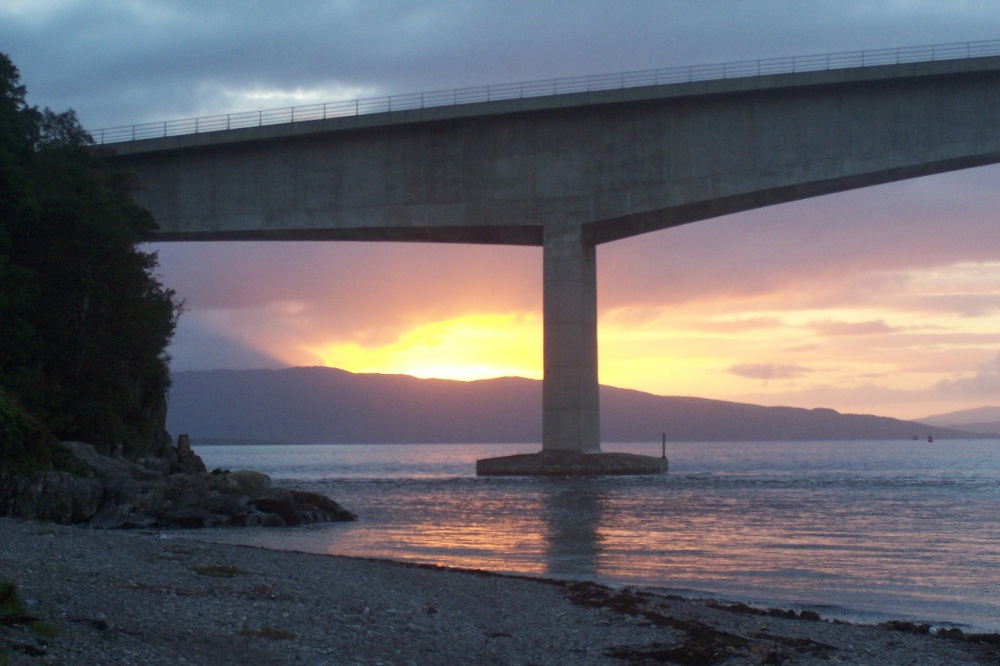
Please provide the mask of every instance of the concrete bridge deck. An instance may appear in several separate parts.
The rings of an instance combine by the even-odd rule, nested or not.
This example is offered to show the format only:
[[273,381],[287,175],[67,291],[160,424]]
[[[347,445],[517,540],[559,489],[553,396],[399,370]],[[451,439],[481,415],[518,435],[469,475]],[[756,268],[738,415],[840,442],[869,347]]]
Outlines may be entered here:
[[141,187],[136,199],[153,213],[160,227],[155,240],[378,240],[543,245],[544,326],[543,451],[600,452],[597,361],[596,248],[599,244],[711,217],[876,184],[1000,162],[1000,55],[956,59],[761,75],[433,107],[149,139],[112,145],[119,164],[135,172]]

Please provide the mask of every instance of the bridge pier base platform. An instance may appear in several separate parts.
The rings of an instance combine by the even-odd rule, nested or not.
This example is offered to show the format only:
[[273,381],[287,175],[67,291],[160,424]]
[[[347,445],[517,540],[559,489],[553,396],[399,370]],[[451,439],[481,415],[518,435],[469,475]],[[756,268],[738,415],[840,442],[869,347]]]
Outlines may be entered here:
[[532,454],[523,454],[476,460],[476,476],[547,476],[551,477],[572,476],[626,475],[660,474],[668,471],[668,460],[664,458],[617,452],[587,452],[557,449],[547,450]]

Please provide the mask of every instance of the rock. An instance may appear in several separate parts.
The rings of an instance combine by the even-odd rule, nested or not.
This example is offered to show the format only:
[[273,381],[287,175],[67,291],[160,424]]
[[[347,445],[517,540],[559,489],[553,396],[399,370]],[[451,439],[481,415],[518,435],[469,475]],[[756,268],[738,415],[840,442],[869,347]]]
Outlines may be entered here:
[[260,525],[264,527],[285,527],[286,525],[285,521],[278,515],[273,513],[264,513],[266,514],[261,514]]
[[234,472],[229,474],[228,479],[234,483],[239,488],[240,492],[249,496],[259,496],[268,490],[271,486],[271,479],[266,475],[258,472],[247,470]]
[[171,473],[185,473],[192,474],[205,473],[207,470],[201,458],[194,453],[190,443],[189,435],[183,434],[178,436],[177,447],[171,450],[172,457],[171,464]]
[[247,497],[234,494],[214,494],[205,498],[199,503],[201,507],[213,513],[236,517],[241,514],[247,514],[246,510],[248,499]]
[[167,512],[158,516],[158,525],[182,528],[196,528],[220,526],[228,523],[224,517],[197,506],[190,506]]
[[125,523],[131,510],[131,506],[107,504],[98,513],[91,518],[89,522],[91,526],[100,529],[106,529],[122,527]]
[[324,495],[311,492],[276,488],[271,490],[264,496],[252,501],[258,511],[265,513],[274,513],[281,517],[286,525],[291,526],[321,522],[352,521],[357,519],[355,515]]
[[318,522],[345,521],[351,521],[356,520],[356,516],[333,500],[322,494],[306,491],[291,490],[291,495],[301,510],[311,510],[323,517]]
[[276,514],[281,517],[285,524],[292,526],[301,524],[299,513],[297,508],[291,491],[283,489],[273,489],[264,497],[257,498],[254,502],[256,509],[264,513],[271,513]]
[[170,458],[157,458],[148,456],[137,460],[134,463],[140,467],[154,471],[161,478],[170,474]]
[[133,480],[135,465],[123,459],[100,455],[92,445],[80,442],[61,442],[57,445],[72,455],[75,459],[74,471],[81,472],[87,476],[97,478],[106,483],[116,481]]
[[88,521],[98,510],[103,500],[103,487],[97,479],[77,478],[68,472],[56,471],[37,472],[31,479],[22,477],[15,479],[13,485],[13,496],[6,504],[5,515],[68,524]]
[[30,477],[18,476],[0,467],[0,515],[66,523],[88,523],[97,528],[184,528],[238,525],[279,527],[332,521],[355,520],[354,515],[329,498],[316,493],[272,488],[269,476],[257,472],[216,470],[208,474],[201,459],[194,453],[186,436],[181,436],[177,448],[171,447],[167,458],[143,458],[134,463],[124,459],[99,454],[93,446],[78,441],[60,444],[59,463],[61,470],[38,472]]
[[252,513],[249,513],[242,517],[242,522],[238,523],[240,526],[247,527],[254,527],[261,526],[262,514],[256,512]]

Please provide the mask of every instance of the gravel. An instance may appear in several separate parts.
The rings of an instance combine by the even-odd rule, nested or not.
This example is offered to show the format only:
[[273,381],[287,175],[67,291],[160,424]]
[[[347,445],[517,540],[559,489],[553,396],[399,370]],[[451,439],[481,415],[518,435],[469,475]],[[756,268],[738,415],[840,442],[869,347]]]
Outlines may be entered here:
[[930,664],[934,665],[1000,663],[1000,646],[884,628],[769,616],[743,607],[722,608],[699,602],[609,589],[591,584],[572,584],[379,561],[270,550],[189,540],[149,531],[105,531],[0,518],[0,580],[15,582],[32,624],[22,617],[0,622],[0,664],[161,664],[379,664],[400,666],[431,664],[715,664]]

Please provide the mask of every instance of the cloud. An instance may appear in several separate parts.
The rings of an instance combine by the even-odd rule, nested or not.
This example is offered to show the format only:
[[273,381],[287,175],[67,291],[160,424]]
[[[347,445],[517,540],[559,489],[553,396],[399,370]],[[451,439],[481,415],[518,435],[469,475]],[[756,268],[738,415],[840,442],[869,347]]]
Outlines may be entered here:
[[325,325],[350,324],[351,319],[370,324],[428,316],[445,318],[473,310],[508,311],[541,309],[542,251],[538,248],[426,244],[334,242],[214,243],[167,243],[150,246],[157,251],[164,283],[186,299],[190,309],[237,309],[258,308],[273,303],[295,301],[311,304],[315,316]]
[[878,335],[893,332],[894,329],[890,327],[882,320],[871,320],[873,321],[855,322],[825,321],[821,322],[814,322],[808,325],[810,328],[823,335],[830,336],[857,336]]
[[726,372],[747,378],[765,380],[782,379],[793,379],[812,372],[809,368],[796,365],[765,363],[755,363],[753,364],[739,364],[729,367]]
[[935,389],[943,393],[952,394],[967,394],[989,396],[1000,396],[1000,354],[995,359],[978,365],[976,374],[971,377],[964,377],[952,380],[941,380],[935,384]]
[[[752,299],[775,293],[802,306],[831,307],[843,302],[880,301],[888,291],[909,299],[900,305],[925,305],[934,311],[949,307],[934,292],[918,294],[904,293],[909,271],[929,271],[962,263],[972,264],[1000,261],[1000,225],[996,225],[996,211],[1000,209],[1000,167],[992,166],[895,183],[754,210],[631,238],[598,248],[602,296],[618,304],[679,303],[691,298]],[[988,305],[973,294],[965,301],[956,301],[953,309],[982,311]]]
[[171,357],[171,367],[172,371],[214,369],[249,369],[268,368],[272,369],[284,367],[285,363],[268,353],[249,344],[234,339],[232,335],[222,331],[218,331],[201,317],[186,315],[183,326],[179,326],[168,350]]
[[457,3],[446,0],[414,0],[389,2],[311,1],[290,10],[283,4],[262,0],[219,0],[209,3],[184,0],[31,0],[0,5],[0,41],[21,67],[40,103],[59,109],[73,107],[92,128],[216,112],[206,106],[216,88],[287,90],[347,86],[397,93],[705,63],[895,46],[995,38],[996,10],[987,3],[964,3],[959,11],[950,3],[851,2],[827,0],[804,3],[758,0],[752,3],[685,1],[666,3],[608,3],[597,0],[511,0]]
[[700,330],[716,332],[734,333],[771,330],[784,326],[783,322],[777,317],[756,316],[736,319],[710,320],[695,323]]

